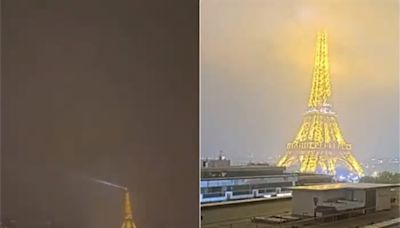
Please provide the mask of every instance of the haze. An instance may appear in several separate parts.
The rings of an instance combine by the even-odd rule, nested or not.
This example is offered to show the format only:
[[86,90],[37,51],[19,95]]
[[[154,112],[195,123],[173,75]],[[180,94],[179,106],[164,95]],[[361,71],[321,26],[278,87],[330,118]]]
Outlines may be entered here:
[[201,57],[201,158],[216,157],[220,150],[235,162],[264,161],[283,153],[287,142],[292,140],[297,132],[306,108],[311,82],[316,34],[321,29],[328,31],[329,54],[330,58],[333,95],[330,100],[336,112],[344,135],[348,142],[352,143],[355,156],[361,160],[371,157],[398,157],[399,149],[399,137],[398,20],[398,3],[394,0],[355,0],[351,1],[333,0],[318,1],[308,0],[209,0],[201,2],[201,29],[200,33]]

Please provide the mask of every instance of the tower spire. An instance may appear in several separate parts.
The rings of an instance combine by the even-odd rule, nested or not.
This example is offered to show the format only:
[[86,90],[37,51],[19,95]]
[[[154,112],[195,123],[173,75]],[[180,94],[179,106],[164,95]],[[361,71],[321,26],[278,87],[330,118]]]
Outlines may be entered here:
[[328,53],[327,34],[325,31],[322,31],[317,34],[317,41],[315,53],[315,58],[313,75],[311,93],[309,98],[308,107],[311,108],[318,108],[327,103],[328,99],[331,94],[331,87],[329,67]]
[[136,227],[133,221],[132,213],[132,209],[130,200],[130,196],[129,192],[127,188],[125,188],[124,199],[124,219],[122,224],[122,228],[136,228]]

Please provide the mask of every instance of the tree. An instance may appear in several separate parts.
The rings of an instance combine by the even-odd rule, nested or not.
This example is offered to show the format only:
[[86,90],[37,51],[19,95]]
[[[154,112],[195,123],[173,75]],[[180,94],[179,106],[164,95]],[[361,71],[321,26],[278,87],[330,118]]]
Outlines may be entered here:
[[377,177],[367,176],[362,177],[360,180],[360,182],[367,183],[380,183],[391,184],[400,183],[400,173],[394,173],[386,171],[385,171],[378,174]]

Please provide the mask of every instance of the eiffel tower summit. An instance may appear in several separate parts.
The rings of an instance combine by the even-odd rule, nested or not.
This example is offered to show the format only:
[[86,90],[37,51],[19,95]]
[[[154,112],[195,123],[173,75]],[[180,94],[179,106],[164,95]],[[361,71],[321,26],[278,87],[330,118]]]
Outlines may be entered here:
[[318,32],[317,39],[313,76],[310,96],[308,102],[308,108],[305,114],[299,130],[294,140],[287,144],[286,152],[280,159],[276,165],[288,167],[297,163],[300,165],[300,172],[310,173],[314,173],[318,170],[322,170],[323,173],[334,175],[337,163],[340,162],[344,163],[349,170],[360,176],[364,175],[363,169],[352,153],[352,149],[351,144],[346,141],[339,126],[336,114],[332,109],[332,105],[328,102],[331,95],[331,89],[330,68],[328,58],[328,52],[327,35],[325,31]]
[[132,209],[130,199],[130,195],[128,190],[126,187],[125,191],[124,200],[124,217],[121,228],[136,228],[136,226],[133,221],[132,213]]

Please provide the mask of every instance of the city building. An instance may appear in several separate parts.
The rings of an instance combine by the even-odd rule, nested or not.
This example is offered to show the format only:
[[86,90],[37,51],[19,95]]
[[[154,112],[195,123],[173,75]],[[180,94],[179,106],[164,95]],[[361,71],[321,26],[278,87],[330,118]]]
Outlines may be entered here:
[[400,184],[382,184],[360,183],[337,183],[333,184],[329,184],[305,186],[300,186],[292,187],[292,215],[311,216],[324,216],[356,209],[364,209],[359,212],[365,213],[391,209],[393,203],[398,203],[399,197],[399,192]]
[[201,209],[202,227],[206,228],[219,227],[232,227],[241,228],[256,227],[260,228],[275,227],[289,228],[296,227],[308,227],[312,228],[323,227],[362,227],[374,224],[378,225],[373,227],[397,227],[400,223],[399,218],[399,194],[400,184],[374,184],[352,183],[331,183],[325,184],[313,185],[290,187],[293,192],[292,196],[282,197],[263,198],[202,204]]
[[221,154],[220,154],[218,158],[219,159],[207,159],[201,160],[201,167],[204,168],[216,168],[229,167],[231,165],[231,161],[227,159]]
[[291,195],[291,190],[288,188],[298,185],[302,185],[322,183],[328,183],[332,182],[332,176],[319,174],[286,173],[284,167],[271,166],[264,164],[250,164],[252,165],[234,166],[229,166],[225,165],[220,167],[203,167],[201,170],[201,180],[200,184],[201,188],[200,199],[201,203],[208,203],[225,201],[251,199],[252,198],[285,197]]

